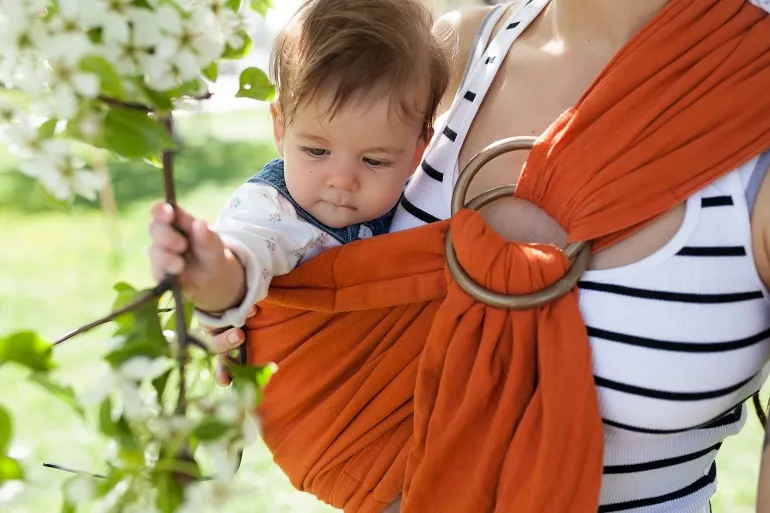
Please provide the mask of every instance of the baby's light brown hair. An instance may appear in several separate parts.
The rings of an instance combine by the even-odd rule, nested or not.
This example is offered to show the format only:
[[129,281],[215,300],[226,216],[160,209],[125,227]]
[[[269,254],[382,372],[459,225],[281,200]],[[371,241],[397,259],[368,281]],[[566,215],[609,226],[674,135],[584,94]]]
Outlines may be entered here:
[[306,0],[277,38],[271,56],[271,79],[277,88],[278,111],[284,124],[290,124],[300,103],[312,100],[319,93],[331,95],[330,118],[342,107],[373,94],[387,94],[398,103],[395,107],[400,115],[421,124],[423,136],[430,137],[438,105],[448,85],[450,72],[445,43],[432,35],[432,14],[419,0]]

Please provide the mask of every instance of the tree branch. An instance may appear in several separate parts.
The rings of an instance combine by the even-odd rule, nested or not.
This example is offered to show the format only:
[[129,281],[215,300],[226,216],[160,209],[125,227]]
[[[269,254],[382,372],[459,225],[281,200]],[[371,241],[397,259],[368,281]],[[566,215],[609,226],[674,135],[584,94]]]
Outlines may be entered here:
[[57,464],[49,463],[43,463],[43,467],[49,468],[66,472],[80,475],[84,475],[95,478],[100,479],[108,479],[104,475],[81,471],[61,466]]
[[167,278],[151,289],[147,291],[140,297],[128,304],[95,321],[82,326],[62,336],[53,342],[54,347],[78,335],[89,331],[97,327],[112,321],[118,317],[138,308],[145,304],[158,298],[171,289],[172,284],[170,279]]
[[[184,315],[176,314],[176,329],[178,348],[177,356],[180,376],[179,391],[176,409],[177,414],[184,415],[186,411],[186,374],[187,352],[190,342]],[[179,227],[176,217],[177,208],[174,178],[174,161],[175,149],[166,149],[162,155],[162,160],[165,198],[175,211],[175,220],[173,225],[176,230],[184,234],[183,230]],[[177,276],[170,276],[171,288],[174,299],[174,305],[177,312],[184,312],[184,303],[181,286]],[[176,142],[176,134],[172,115],[168,115],[162,120],[172,140]]]
[[[139,103],[132,102],[128,102],[102,95],[99,95],[99,100],[111,107],[120,107],[133,110],[149,113],[154,111],[150,106]],[[201,101],[209,99],[213,96],[213,93],[207,92],[206,94],[199,96],[191,96],[187,98],[196,101]]]
[[108,97],[103,95],[99,95],[99,100],[111,107],[119,107],[127,109],[140,111],[148,113],[152,112],[152,109],[148,106],[140,103],[128,102]]

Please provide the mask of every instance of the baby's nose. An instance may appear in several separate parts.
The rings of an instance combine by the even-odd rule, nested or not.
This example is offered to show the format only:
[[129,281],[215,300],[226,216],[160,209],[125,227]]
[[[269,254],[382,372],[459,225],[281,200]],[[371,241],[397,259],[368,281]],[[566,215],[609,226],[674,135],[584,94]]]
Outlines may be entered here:
[[341,167],[335,169],[330,173],[328,182],[331,187],[351,191],[356,190],[358,186],[357,171],[349,166]]

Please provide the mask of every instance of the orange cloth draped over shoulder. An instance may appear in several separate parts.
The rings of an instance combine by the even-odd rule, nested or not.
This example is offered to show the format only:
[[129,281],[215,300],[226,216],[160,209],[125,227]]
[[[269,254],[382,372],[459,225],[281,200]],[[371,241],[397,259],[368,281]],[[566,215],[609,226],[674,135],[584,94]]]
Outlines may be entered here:
[[[551,245],[506,243],[475,213],[465,210],[445,221],[332,249],[273,282],[270,295],[246,326],[250,363],[276,361],[279,370],[268,385],[260,412],[266,444],[295,486],[348,513],[378,513],[403,491],[403,513],[483,513],[596,513],[602,472],[603,430],[593,381],[590,349],[575,290],[547,306],[521,311],[500,310],[479,303],[462,292],[445,269],[444,238],[450,225],[459,261],[475,280],[498,292],[522,294],[541,289],[562,277],[570,263],[561,251]],[[542,207],[565,228],[571,241],[592,240],[594,251],[609,246],[717,178],[770,147],[770,17],[744,0],[673,0],[617,54],[579,100],[540,137],[521,175],[516,195]]]

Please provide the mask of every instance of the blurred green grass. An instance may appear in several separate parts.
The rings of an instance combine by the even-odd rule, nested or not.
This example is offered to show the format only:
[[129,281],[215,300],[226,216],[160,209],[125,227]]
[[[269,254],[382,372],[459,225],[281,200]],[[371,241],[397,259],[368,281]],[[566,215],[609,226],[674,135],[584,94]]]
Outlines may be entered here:
[[[0,257],[0,333],[33,328],[51,339],[107,312],[113,299],[111,284],[123,280],[142,287],[152,283],[146,258],[148,207],[160,194],[160,177],[157,169],[111,162],[121,216],[109,220],[90,205],[79,204],[72,215],[46,209],[39,197],[30,196],[30,182],[10,170],[14,162],[0,150],[0,226],[3,230]],[[100,471],[106,446],[64,406],[24,380],[21,372],[5,367],[0,372],[0,403],[11,409],[17,422],[14,446],[28,451],[24,460],[31,481],[20,494],[18,504],[7,513],[46,513],[59,510],[60,485],[69,475],[41,467],[45,460],[80,469]],[[259,169],[264,162],[275,156],[266,111],[184,116],[179,124],[186,148],[180,153],[177,177],[181,204],[196,214],[212,220],[232,189]],[[228,509],[228,513],[317,513],[333,511],[308,495],[295,491],[273,463],[263,444],[248,449],[237,479],[254,491]],[[762,432],[752,412],[742,433],[725,441],[719,456],[719,491],[712,504],[717,513],[753,513]],[[80,389],[94,385],[102,370],[99,360],[103,343],[110,333],[110,328],[93,332],[56,349],[60,377]]]

